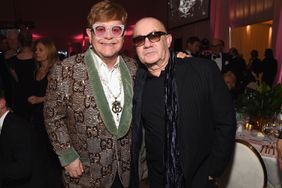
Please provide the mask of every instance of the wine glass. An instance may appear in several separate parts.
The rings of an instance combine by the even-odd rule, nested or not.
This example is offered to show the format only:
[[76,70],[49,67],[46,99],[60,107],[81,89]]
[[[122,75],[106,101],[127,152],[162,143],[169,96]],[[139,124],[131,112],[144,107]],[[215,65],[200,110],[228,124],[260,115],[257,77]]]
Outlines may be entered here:
[[263,126],[262,130],[265,135],[272,141],[275,141],[279,135],[279,132],[276,127],[274,123],[267,123]]

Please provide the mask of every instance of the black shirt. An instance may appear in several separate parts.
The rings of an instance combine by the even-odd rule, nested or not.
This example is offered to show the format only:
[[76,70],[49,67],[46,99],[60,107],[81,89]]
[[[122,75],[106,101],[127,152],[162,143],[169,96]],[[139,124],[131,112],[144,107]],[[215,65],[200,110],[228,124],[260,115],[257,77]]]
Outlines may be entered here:
[[144,88],[143,96],[142,113],[142,119],[144,124],[145,132],[145,136],[146,154],[148,167],[149,171],[149,175],[150,187],[163,187],[164,183],[164,140],[165,136],[164,105],[164,74],[163,71],[159,77],[154,77],[150,75],[147,78]]

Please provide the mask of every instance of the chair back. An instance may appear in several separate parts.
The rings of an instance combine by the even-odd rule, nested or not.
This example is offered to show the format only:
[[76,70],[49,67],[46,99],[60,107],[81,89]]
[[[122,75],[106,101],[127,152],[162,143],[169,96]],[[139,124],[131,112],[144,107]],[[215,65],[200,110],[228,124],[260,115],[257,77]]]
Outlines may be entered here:
[[262,188],[266,187],[267,179],[266,167],[260,155],[256,149],[250,144],[244,140],[236,139],[233,158],[221,178],[219,178],[219,188],[244,188],[248,187],[257,188]]

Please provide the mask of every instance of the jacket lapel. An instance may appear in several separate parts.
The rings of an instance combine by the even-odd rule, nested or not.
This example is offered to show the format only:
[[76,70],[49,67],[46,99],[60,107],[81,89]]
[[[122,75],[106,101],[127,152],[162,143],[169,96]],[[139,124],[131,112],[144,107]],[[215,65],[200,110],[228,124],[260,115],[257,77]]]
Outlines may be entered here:
[[133,85],[133,81],[130,74],[129,70],[126,64],[122,58],[120,58],[120,67],[121,75],[124,91],[124,101],[123,110],[122,112],[117,134],[118,138],[120,138],[124,136],[128,131],[130,127],[132,119],[132,113]]
[[91,86],[92,87],[96,103],[100,112],[101,116],[108,131],[119,138],[125,136],[128,131],[130,127],[132,116],[132,100],[133,94],[132,83],[132,79],[129,71],[125,63],[121,57],[120,65],[121,77],[123,85],[124,93],[124,103],[123,110],[121,114],[120,124],[117,129],[105,95],[98,73],[94,63],[95,60],[91,54],[93,52],[89,48],[85,54],[84,60],[86,65],[88,69],[89,78]]
[[11,112],[8,112],[5,118],[4,119],[1,130],[0,137],[2,135],[3,131],[5,132],[6,131],[6,127],[8,123],[9,125]]

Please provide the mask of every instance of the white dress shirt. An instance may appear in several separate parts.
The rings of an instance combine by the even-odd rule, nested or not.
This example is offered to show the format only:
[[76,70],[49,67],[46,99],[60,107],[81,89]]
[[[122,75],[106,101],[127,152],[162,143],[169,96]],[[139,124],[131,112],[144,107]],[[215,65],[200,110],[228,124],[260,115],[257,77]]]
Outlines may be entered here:
[[122,112],[118,113],[114,113],[112,110],[112,104],[115,100],[116,96],[116,100],[120,102],[122,108],[123,108],[124,102],[124,94],[123,87],[119,65],[120,56],[118,56],[117,60],[112,69],[110,70],[106,64],[102,61],[102,59],[93,52],[94,53],[91,53],[94,60],[94,63],[99,75],[107,101],[114,120],[117,128],[119,125],[121,114]]
[[0,135],[1,133],[1,132],[3,125],[4,120],[9,111],[7,111],[1,116],[0,121]]
[[192,53],[188,50],[186,48],[185,52],[189,55],[192,55]]
[[222,58],[222,53],[219,53],[218,55],[219,57],[214,58],[212,54],[212,60],[215,61],[220,71],[222,70],[222,63],[223,65]]

